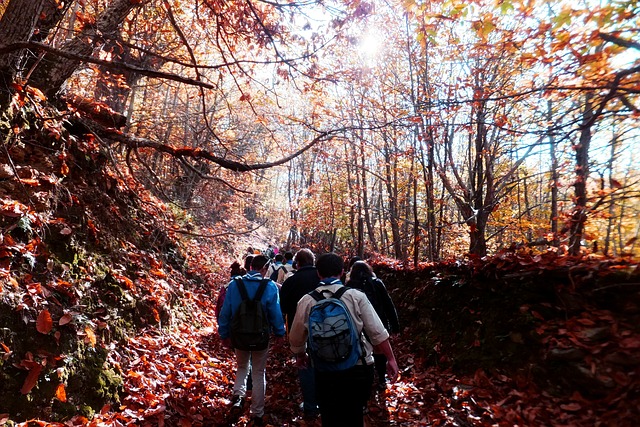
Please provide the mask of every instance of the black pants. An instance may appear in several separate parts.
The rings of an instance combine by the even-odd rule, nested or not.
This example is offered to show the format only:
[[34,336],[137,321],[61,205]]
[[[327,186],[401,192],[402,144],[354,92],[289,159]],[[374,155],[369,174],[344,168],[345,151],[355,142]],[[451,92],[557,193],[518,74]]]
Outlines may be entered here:
[[334,372],[323,372],[315,371],[316,389],[316,397],[319,404],[322,423],[322,427],[363,427],[363,410],[370,398],[374,375],[374,365],[357,365],[347,370]]
[[379,354],[373,353],[376,376],[377,374],[378,385],[383,386],[381,385],[386,385],[386,377],[387,361],[387,357],[383,354]]

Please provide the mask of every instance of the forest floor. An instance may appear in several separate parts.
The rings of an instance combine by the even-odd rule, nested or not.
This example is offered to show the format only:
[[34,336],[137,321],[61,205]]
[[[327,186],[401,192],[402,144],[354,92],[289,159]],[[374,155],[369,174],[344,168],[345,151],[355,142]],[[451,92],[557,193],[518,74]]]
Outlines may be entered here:
[[[564,350],[558,362],[562,370],[570,372],[584,361],[589,363],[587,372],[579,373],[566,384],[561,373],[552,370],[533,354],[538,351],[532,347],[512,352],[508,363],[468,354],[483,348],[478,342],[474,348],[455,352],[452,348],[462,343],[465,334],[460,334],[454,346],[449,348],[444,337],[434,337],[440,340],[439,361],[432,361],[428,351],[418,349],[422,338],[441,330],[442,325],[432,324],[430,329],[423,329],[421,318],[407,324],[403,333],[392,341],[401,371],[400,378],[383,393],[374,393],[370,402],[368,426],[634,426],[639,415],[640,382],[638,376],[638,345],[637,324],[629,325],[626,319],[613,314],[590,310],[592,319],[603,319],[614,327],[610,334],[593,340],[595,321],[582,320],[567,329],[547,327],[546,337],[554,342],[567,339],[576,345],[555,346]],[[234,377],[234,356],[222,347],[217,336],[215,320],[199,326],[184,324],[163,331],[157,330],[128,339],[123,400],[118,408],[107,408],[89,425],[249,426],[248,409],[240,419],[231,422],[227,411]],[[280,427],[319,425],[303,420],[299,405],[301,399],[291,353],[287,347],[272,348],[267,369],[266,421],[268,425]],[[517,335],[518,323],[502,316],[510,315],[503,305],[491,307],[508,330]],[[212,313],[214,299],[202,294],[194,299],[203,313]],[[412,310],[399,295],[399,309],[406,315]],[[85,425],[88,421],[80,417],[68,425]],[[527,339],[515,335],[515,343],[519,345]],[[487,348],[483,353],[495,355],[495,348]],[[459,364],[444,359],[459,357]],[[469,325],[468,331],[478,331]]]
[[[0,177],[0,426],[229,426],[228,407],[235,372],[234,358],[218,341],[213,313],[218,290],[228,281],[227,261],[219,254],[247,249],[234,247],[234,236],[211,243],[178,233],[189,225],[126,173],[126,166],[116,171],[94,138],[51,139],[49,127],[31,125],[13,129],[25,142],[5,147]],[[526,250],[502,253],[488,259],[464,259],[409,268],[391,260],[373,260],[374,270],[385,282],[398,309],[403,331],[391,340],[402,374],[384,393],[372,396],[369,419],[370,426],[635,426],[640,418],[640,275],[637,260],[590,257],[570,258],[552,252],[538,253]],[[267,370],[267,424],[277,427],[310,425],[301,419],[299,388],[289,349],[273,348]],[[234,424],[246,426],[246,415]]]

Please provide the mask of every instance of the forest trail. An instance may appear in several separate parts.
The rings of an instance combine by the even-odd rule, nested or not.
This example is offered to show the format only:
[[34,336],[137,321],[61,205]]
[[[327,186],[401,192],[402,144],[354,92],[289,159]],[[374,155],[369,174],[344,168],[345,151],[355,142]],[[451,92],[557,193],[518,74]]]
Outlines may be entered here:
[[[466,376],[433,366],[424,368],[426,362],[411,350],[411,338],[402,336],[393,338],[393,346],[401,371],[399,379],[382,394],[375,393],[369,403],[368,427],[397,426],[582,426],[608,425],[605,420],[615,416],[615,408],[602,420],[594,419],[594,414],[579,402],[580,395],[567,399],[540,392],[528,377],[510,378],[504,375],[486,373],[480,369]],[[250,427],[247,404],[244,413],[236,422],[230,423],[227,410],[232,391],[235,369],[234,356],[220,344],[214,320],[204,327],[184,324],[165,333],[157,331],[130,339],[127,356],[131,362],[125,376],[125,397],[119,409],[108,408],[94,420],[99,423],[132,423],[153,426],[231,426]],[[291,352],[286,346],[272,348],[267,368],[266,425],[278,427],[319,426],[319,420],[314,424],[303,420],[299,405],[301,399]],[[616,426],[631,427],[622,420]]]
[[[596,282],[598,308],[587,299],[580,304],[564,293],[562,304],[570,302],[577,307],[570,314],[545,299],[535,304],[523,304],[516,296],[528,299],[541,296],[521,282],[516,286],[499,286],[492,266],[485,261],[483,265],[492,273],[493,280],[486,282],[482,271],[474,270],[475,285],[463,280],[463,271],[458,267],[448,272],[441,265],[437,271],[399,270],[378,265],[379,274],[394,292],[394,299],[401,315],[402,332],[391,340],[401,373],[399,379],[382,394],[373,395],[369,407],[369,426],[526,426],[583,427],[606,426],[633,427],[639,414],[640,379],[637,374],[640,334],[637,330],[640,303],[633,296],[631,286],[610,286]],[[108,354],[104,366],[111,366],[121,380],[120,401],[103,407],[91,418],[75,413],[61,422],[32,420],[18,423],[17,427],[121,426],[220,427],[229,425],[228,406],[235,374],[235,359],[218,338],[214,312],[218,284],[224,283],[222,277],[185,288],[174,288],[175,304],[160,324],[143,327],[119,341],[104,342]],[[266,425],[277,427],[303,427],[311,425],[301,419],[299,387],[290,349],[281,346],[272,348],[267,368]],[[582,262],[583,274],[593,278],[599,264],[588,265]],[[558,289],[547,280],[534,280],[542,290]],[[246,412],[233,426],[249,427]],[[146,284],[160,282],[161,271],[157,270]],[[510,309],[515,309],[528,320],[523,324]],[[581,296],[587,295],[590,287],[582,283]],[[77,389],[69,401],[79,403]],[[531,331],[530,338],[519,332],[520,328]],[[618,311],[616,301],[622,303],[626,311]],[[574,281],[578,279],[578,268],[573,266]],[[157,299],[160,287],[150,288]],[[456,279],[445,285],[447,274]],[[498,287],[492,293],[482,286]],[[54,400],[51,407],[55,411],[60,405]],[[503,274],[511,274],[506,266],[502,265]],[[505,340],[503,328],[512,333]],[[0,412],[0,426],[7,421]],[[559,271],[548,269],[551,275],[557,275]],[[550,370],[559,365],[564,371]],[[521,272],[517,277],[529,277]],[[552,356],[566,358],[550,360]]]
[[[125,375],[125,397],[118,412],[105,411],[96,418],[102,422],[134,420],[150,425],[185,426],[249,426],[248,405],[245,405],[245,413],[233,423],[229,422],[228,407],[235,375],[235,359],[230,351],[222,347],[214,325],[199,329],[186,325],[166,333],[156,332],[130,339],[127,356],[131,360],[130,369]],[[394,350],[403,371],[398,381],[390,385],[385,393],[375,393],[370,402],[369,426],[428,426],[425,402],[426,396],[432,394],[431,373],[415,371],[414,358],[400,343]],[[271,347],[269,361],[267,366],[266,425],[277,426],[309,426],[316,425],[302,419],[302,412],[299,407],[301,400],[293,356],[287,346]]]

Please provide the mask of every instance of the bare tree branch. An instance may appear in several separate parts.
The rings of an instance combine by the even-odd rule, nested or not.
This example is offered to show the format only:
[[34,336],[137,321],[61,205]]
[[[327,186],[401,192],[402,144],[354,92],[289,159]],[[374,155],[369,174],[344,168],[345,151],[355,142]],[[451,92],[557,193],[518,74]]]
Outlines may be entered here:
[[599,33],[600,38],[608,42],[614,43],[619,46],[640,50],[640,43],[630,40],[624,39],[615,35],[607,33]]
[[343,128],[326,131],[318,131],[318,135],[303,147],[287,156],[271,162],[251,164],[227,159],[216,155],[209,151],[198,148],[188,147],[177,148],[172,146],[148,139],[125,134],[117,130],[104,127],[95,123],[91,127],[96,129],[103,138],[108,138],[114,141],[120,142],[129,148],[135,150],[142,148],[148,148],[180,158],[188,157],[190,158],[207,160],[220,166],[226,169],[238,172],[246,172],[256,170],[266,169],[284,164],[299,156],[320,142],[332,139],[336,135],[345,131]]
[[76,54],[49,46],[45,44],[36,42],[20,42],[0,47],[0,55],[20,49],[26,49],[43,50],[52,54],[69,59],[77,60],[89,63],[97,64],[109,69],[121,72],[126,71],[132,72],[151,77],[175,81],[195,86],[211,89],[216,89],[215,85],[174,74],[138,67],[134,65],[119,62],[115,62],[104,60],[90,56]]

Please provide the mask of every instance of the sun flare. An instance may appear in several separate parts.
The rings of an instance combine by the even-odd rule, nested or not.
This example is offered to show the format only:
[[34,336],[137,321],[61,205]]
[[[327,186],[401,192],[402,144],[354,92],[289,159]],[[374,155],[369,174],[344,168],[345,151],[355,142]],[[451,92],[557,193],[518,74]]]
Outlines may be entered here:
[[363,34],[361,40],[360,38],[359,50],[365,57],[371,58],[376,56],[380,50],[382,43],[379,35],[371,31],[367,31],[369,32]]

